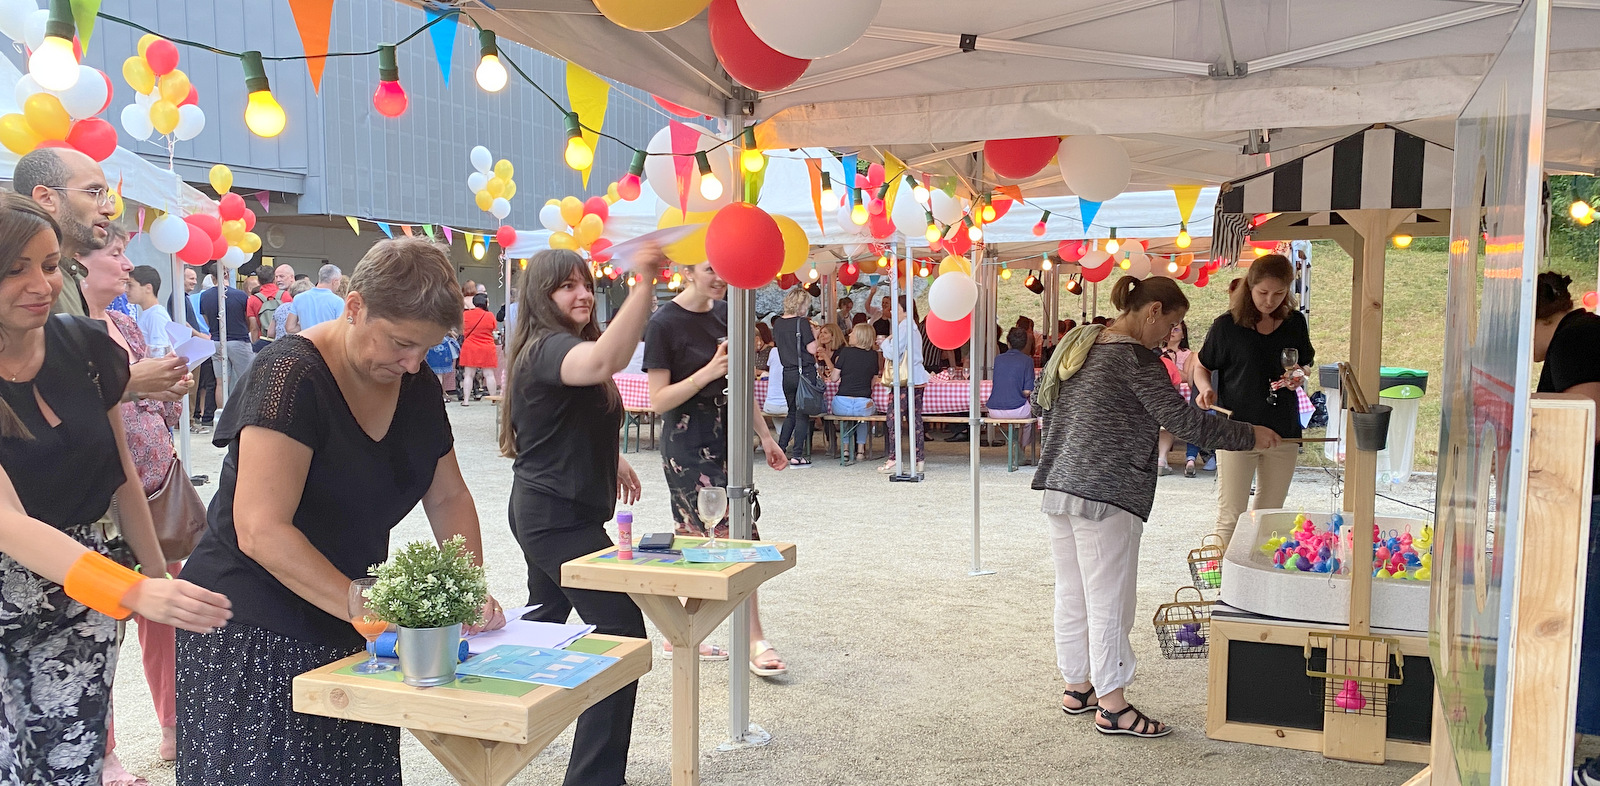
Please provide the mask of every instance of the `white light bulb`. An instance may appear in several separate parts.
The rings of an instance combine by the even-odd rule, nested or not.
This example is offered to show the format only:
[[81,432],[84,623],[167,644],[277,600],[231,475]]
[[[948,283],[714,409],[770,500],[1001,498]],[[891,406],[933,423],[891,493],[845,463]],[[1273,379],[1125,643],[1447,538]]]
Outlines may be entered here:
[[704,199],[713,201],[719,199],[723,193],[723,185],[713,172],[701,175],[700,191],[701,195]]
[[1105,248],[1106,252],[1110,254],[1114,254],[1118,252],[1120,245],[1116,239],[1112,238],[1107,241]]
[[29,72],[40,87],[50,91],[65,91],[75,86],[79,77],[79,64],[74,56],[71,42],[56,36],[47,36],[39,48],[32,53],[28,61]]
[[839,198],[832,189],[824,189],[821,193],[821,206],[824,211],[829,212],[835,211],[840,207],[840,202]]
[[924,185],[918,184],[913,188],[913,195],[917,203],[924,205],[928,204],[930,197],[929,191]]
[[475,73],[477,83],[483,89],[490,92],[498,92],[506,86],[508,79],[507,71],[497,55],[485,55],[481,59]]

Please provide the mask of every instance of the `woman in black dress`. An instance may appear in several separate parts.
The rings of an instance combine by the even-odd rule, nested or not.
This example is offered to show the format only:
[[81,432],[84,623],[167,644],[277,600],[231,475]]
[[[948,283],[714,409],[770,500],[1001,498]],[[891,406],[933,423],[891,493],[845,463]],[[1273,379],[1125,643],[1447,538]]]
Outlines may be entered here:
[[[645,336],[645,360],[652,407],[664,420],[661,454],[677,531],[684,535],[728,537],[727,517],[709,531],[696,515],[699,488],[727,486],[728,436],[724,427],[727,421],[727,283],[705,262],[686,269],[684,290],[654,313]],[[751,669],[760,676],[784,674],[785,666],[764,636],[752,594],[751,636],[755,649],[750,658]],[[756,417],[752,420],[769,466],[778,471],[789,465],[783,451],[772,438],[764,418]],[[724,660],[729,656],[713,645],[702,645],[701,659]],[[774,331],[780,354],[784,334]],[[748,444],[748,436],[733,439],[733,444]],[[755,402],[753,412],[761,412],[760,403]],[[752,523],[752,536],[760,537]],[[783,377],[791,377],[786,366]]]
[[773,322],[774,341],[783,366],[783,388],[788,407],[788,414],[780,433],[778,445],[788,451],[790,465],[800,469],[810,467],[811,429],[811,416],[800,413],[796,405],[796,396],[801,376],[814,377],[816,373],[817,340],[808,317],[812,298],[803,288],[795,287],[787,292],[783,300],[783,314]]
[[[131,372],[127,355],[101,327],[83,317],[50,317],[62,285],[57,224],[31,200],[6,192],[0,200],[0,384],[0,612],[0,774],[0,783],[99,786],[106,743],[105,733],[110,694],[110,668],[116,658],[116,621],[137,612],[145,619],[198,632],[208,632],[228,619],[227,599],[186,582],[164,578],[166,561],[155,535],[140,478],[128,451],[120,408]],[[110,561],[101,534],[115,505],[123,536],[144,568],[143,576]]]
[[[425,355],[462,319],[454,268],[441,247],[417,237],[378,241],[356,266],[342,316],[274,342],[256,357],[237,397],[218,424],[212,442],[227,449],[218,490],[209,505],[209,529],[185,567],[184,578],[235,597],[235,619],[217,636],[178,635],[178,783],[190,786],[221,784],[400,784],[399,729],[294,712],[290,695],[293,676],[361,651],[365,643],[348,621],[350,583],[389,556],[389,531],[421,501],[438,541],[461,535],[481,561],[482,549],[476,508],[460,472],[437,378],[424,364]],[[484,608],[482,628],[504,625],[493,599]]]

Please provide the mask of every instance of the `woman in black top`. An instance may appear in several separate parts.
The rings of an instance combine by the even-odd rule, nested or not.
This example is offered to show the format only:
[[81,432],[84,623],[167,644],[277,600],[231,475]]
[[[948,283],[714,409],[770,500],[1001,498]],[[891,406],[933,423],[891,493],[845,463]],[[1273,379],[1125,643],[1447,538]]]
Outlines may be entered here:
[[[1571,278],[1554,272],[1544,272],[1537,277],[1533,349],[1535,361],[1544,363],[1537,385],[1537,392],[1575,394],[1589,397],[1600,409],[1600,316],[1581,308],[1575,308],[1568,290]],[[1591,513],[1586,600],[1582,625],[1577,710],[1577,733],[1600,736],[1600,426],[1597,427]],[[1591,781],[1600,781],[1600,759],[1587,764]]]
[[[305,783],[400,784],[398,728],[295,713],[290,697],[293,676],[363,650],[364,642],[348,621],[349,584],[389,555],[389,531],[421,501],[438,541],[461,535],[481,560],[482,551],[476,507],[460,472],[437,378],[423,365],[426,352],[461,322],[455,269],[439,246],[418,237],[377,242],[355,268],[342,316],[274,342],[256,357],[238,395],[219,422],[212,442],[227,449],[218,490],[209,507],[209,529],[184,569],[185,578],[235,597],[235,620],[217,637],[178,634],[179,747],[176,781],[185,785]],[[504,621],[492,598],[483,611],[483,625],[494,628]]]
[[[847,344],[835,354],[833,379],[840,384],[832,400],[832,409],[835,415],[860,417],[874,415],[875,409],[871,387],[882,371],[882,358],[875,348],[876,334],[870,325],[861,324],[853,327]],[[846,428],[847,440],[849,431],[854,431],[856,447],[855,461],[866,461],[866,445],[870,430],[870,423],[854,423],[852,428]],[[848,456],[852,446],[843,442],[840,449]]]
[[[551,249],[534,254],[521,274],[516,324],[508,355],[509,374],[500,431],[501,453],[515,459],[509,519],[528,566],[529,605],[543,604],[522,618],[535,621],[564,623],[573,609],[601,634],[642,638],[647,634],[640,610],[626,594],[564,588],[559,580],[562,563],[614,545],[605,530],[619,500],[630,506],[640,498],[640,479],[618,451],[623,405],[612,376],[626,368],[643,333],[654,300],[647,287],[633,288],[602,334],[595,308],[594,280],[586,262],[573,251]],[[634,682],[586,710],[579,719],[565,781],[568,785],[620,786],[624,783],[637,688]],[[633,272],[643,280],[651,279],[666,261],[653,250],[636,258]]]
[[[99,786],[110,692],[110,668],[116,657],[116,621],[134,612],[149,620],[204,633],[227,621],[227,599],[183,581],[165,579],[165,560],[157,540],[138,473],[129,454],[119,407],[130,375],[128,355],[90,319],[49,314],[63,286],[57,224],[26,196],[0,194],[0,392],[0,620],[0,704],[0,783]],[[114,504],[122,532],[149,579],[110,563],[102,534]],[[86,569],[111,578],[94,596],[84,592],[79,578]],[[57,199],[72,192],[41,186]]]
[[788,407],[788,414],[779,435],[778,444],[788,452],[790,466],[804,468],[811,466],[810,456],[812,417],[800,414],[796,405],[796,396],[800,375],[814,376],[816,372],[816,339],[808,315],[812,298],[804,289],[797,287],[785,293],[783,315],[773,321],[774,341],[784,368],[783,381],[784,392]]
[[[1255,259],[1241,285],[1230,291],[1230,310],[1215,319],[1198,354],[1191,361],[1196,404],[1204,410],[1215,404],[1233,411],[1233,419],[1270,428],[1283,438],[1298,438],[1302,434],[1297,391],[1305,376],[1299,369],[1315,364],[1305,316],[1296,310],[1289,292],[1296,274],[1288,258],[1274,254]],[[1248,503],[1256,510],[1282,507],[1290,485],[1298,453],[1298,443],[1283,442],[1268,450],[1218,451],[1218,507],[1216,533],[1227,543]],[[1298,351],[1298,365],[1287,370],[1281,359],[1285,348]],[[1212,371],[1220,373],[1220,391],[1212,385]],[[1249,502],[1252,484],[1256,489],[1253,503]]]

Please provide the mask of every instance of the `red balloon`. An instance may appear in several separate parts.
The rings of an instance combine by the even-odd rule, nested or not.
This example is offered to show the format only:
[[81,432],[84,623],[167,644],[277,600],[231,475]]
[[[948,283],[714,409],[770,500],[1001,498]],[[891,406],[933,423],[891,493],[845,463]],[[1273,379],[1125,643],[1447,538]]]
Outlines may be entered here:
[[248,212],[242,197],[235,193],[226,193],[219,199],[219,214],[224,221],[244,220],[244,214]]
[[1058,254],[1064,262],[1076,262],[1082,259],[1088,248],[1087,244],[1083,241],[1079,240],[1063,240],[1058,245]]
[[1202,288],[1207,286],[1209,282],[1209,274],[1203,273],[1196,279],[1195,286],[1199,288]]
[[695,111],[674,103],[665,100],[657,96],[652,95],[653,100],[665,110],[669,113],[679,117],[695,119],[702,117],[701,113]]
[[780,289],[787,290],[799,285],[799,281],[798,277],[792,274],[783,274],[777,277],[777,283]]
[[995,218],[992,220],[998,220],[1006,215],[1013,206],[1015,201],[1006,195],[996,194],[991,203],[995,211]]
[[930,252],[941,252],[944,248],[943,238],[942,237],[929,243]]
[[886,239],[894,233],[895,229],[888,212],[876,214],[869,214],[867,226],[872,236],[877,239]]
[[601,263],[609,262],[612,257],[610,250],[612,243],[610,240],[603,238],[597,238],[591,245],[589,250],[591,258],[596,262]]
[[[106,83],[107,87],[107,97],[105,101],[99,109],[94,113],[97,115],[103,112],[110,106],[111,100],[114,94],[114,89],[110,76],[103,71],[95,70]],[[82,58],[80,53],[79,57],[80,63]]]
[[503,248],[508,248],[516,243],[517,235],[516,229],[509,225],[503,225],[497,231],[495,237],[497,243]]
[[91,117],[74,122],[69,131],[66,141],[73,148],[85,154],[96,162],[103,161],[113,153],[117,145],[117,133],[114,127],[106,120],[96,117]]
[[947,238],[944,243],[944,250],[955,255],[966,255],[970,250],[973,242],[965,228],[957,230],[954,238]]
[[866,175],[866,183],[864,187],[868,189],[875,190],[882,186],[885,174],[883,165],[879,163],[873,163],[869,165]]
[[191,84],[190,89],[187,95],[179,104],[179,106],[190,105],[198,105],[198,93],[196,88]]
[[858,282],[860,275],[859,268],[852,263],[848,263],[838,269],[837,279],[840,284],[847,286],[852,286]]
[[1118,266],[1114,263],[1109,261],[1097,267],[1093,268],[1082,268],[1083,277],[1086,282],[1095,283],[1104,281],[1111,273],[1113,269]]
[[584,204],[583,209],[583,215],[598,215],[603,222],[609,220],[609,204],[604,197],[599,196],[595,196],[587,199]]
[[229,246],[225,238],[218,236],[212,240],[212,244],[209,253],[209,259],[214,260],[220,260],[227,251]]
[[221,238],[221,223],[218,217],[202,213],[185,216],[184,220],[192,226],[199,228],[206,234],[209,240]]
[[253,231],[256,224],[257,218],[253,211],[247,209],[243,217],[245,224],[246,231]]
[[179,51],[173,43],[164,39],[160,39],[151,43],[145,53],[145,58],[153,73],[158,76],[167,74],[177,67],[179,56]]
[[732,286],[747,289],[757,289],[775,277],[782,268],[784,253],[783,235],[774,219],[765,211],[753,205],[736,202],[721,208],[710,221],[705,236],[707,258],[715,271]]
[[970,313],[956,321],[944,321],[930,311],[926,318],[926,330],[929,340],[940,349],[951,350],[961,347],[969,341],[972,329],[972,317]]
[[1039,173],[1056,154],[1060,144],[1060,138],[1053,136],[989,140],[984,143],[985,161],[998,176],[1012,180],[1029,178]]
[[184,247],[177,252],[179,259],[185,263],[194,266],[203,265],[211,259],[212,239],[201,229],[190,222],[188,240]]
[[751,30],[738,8],[736,0],[712,0],[708,16],[709,35],[714,53],[729,75],[750,89],[762,92],[776,91],[792,84],[804,73],[810,61],[791,57],[778,52],[759,39]]

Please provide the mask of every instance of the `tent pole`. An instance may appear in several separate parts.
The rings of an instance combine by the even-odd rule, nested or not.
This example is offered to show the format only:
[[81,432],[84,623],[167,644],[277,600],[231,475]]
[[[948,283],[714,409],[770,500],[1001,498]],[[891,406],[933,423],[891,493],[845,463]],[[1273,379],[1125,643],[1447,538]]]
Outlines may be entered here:
[[[994,570],[984,570],[981,555],[981,522],[982,518],[980,456],[982,425],[980,397],[981,393],[982,367],[974,363],[969,374],[969,467],[972,497],[972,561],[969,576],[992,575]],[[989,321],[980,321],[979,316],[991,313],[995,287],[989,285],[989,272],[984,265],[984,256],[981,248],[975,245],[971,251],[971,267],[980,292],[979,305],[973,316],[971,341],[976,349],[984,327]]]
[[[900,364],[897,360],[889,363],[891,370],[891,406],[893,410],[893,433],[894,445],[892,454],[895,465],[894,475],[899,476],[904,474],[904,460],[901,439],[902,412],[900,390]],[[891,244],[891,268],[888,272],[890,280],[891,296],[890,313],[883,316],[891,321],[891,337],[895,332],[893,320],[894,304],[899,301],[899,278],[898,274],[899,250]],[[909,242],[907,243],[905,259],[909,270]]]
[[[188,329],[192,329],[187,320],[187,312],[186,307],[187,295],[184,291],[184,278],[183,263],[174,255],[170,255],[171,269],[171,289],[169,296],[172,314],[177,315],[172,321],[182,324]],[[179,461],[183,464],[186,476],[192,473],[190,460],[191,440],[190,423],[192,416],[190,396],[186,395],[182,399],[182,413],[178,430],[177,447]]]

